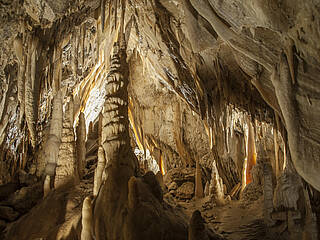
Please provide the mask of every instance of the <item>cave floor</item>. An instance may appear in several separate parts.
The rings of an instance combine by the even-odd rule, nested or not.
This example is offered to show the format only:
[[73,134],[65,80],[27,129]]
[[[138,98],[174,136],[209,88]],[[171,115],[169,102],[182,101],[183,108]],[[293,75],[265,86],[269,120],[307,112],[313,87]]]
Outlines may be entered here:
[[242,202],[237,200],[233,200],[224,206],[216,206],[210,209],[205,210],[202,206],[206,199],[199,201],[192,201],[188,203],[178,202],[187,216],[191,217],[193,211],[199,209],[207,224],[207,227],[210,228],[228,240],[255,240],[260,239],[269,240],[280,240],[285,239],[278,235],[275,235],[268,231],[264,223],[263,212],[263,195],[259,200],[245,204]]

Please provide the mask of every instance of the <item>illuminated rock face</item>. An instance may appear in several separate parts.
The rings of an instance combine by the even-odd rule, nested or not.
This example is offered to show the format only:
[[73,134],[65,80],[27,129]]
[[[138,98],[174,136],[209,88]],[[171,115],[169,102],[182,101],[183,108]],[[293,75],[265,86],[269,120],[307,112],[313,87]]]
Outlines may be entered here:
[[[110,238],[127,239],[138,237],[134,229],[141,227],[133,224],[134,214],[142,214],[144,209],[154,218],[156,206],[170,223],[179,222],[178,228],[182,236],[186,231],[184,222],[176,219],[160,207],[162,200],[151,191],[150,176],[140,178],[150,170],[159,170],[164,178],[164,185],[179,189],[183,183],[172,186],[172,181],[167,183],[168,175],[179,169],[189,178],[189,170],[194,173],[192,179],[180,192],[192,199],[194,195],[200,200],[203,196],[203,186],[207,186],[205,192],[210,201],[224,204],[228,194],[237,196],[249,184],[265,179],[264,193],[268,225],[273,225],[273,200],[280,202],[287,201],[284,189],[291,189],[296,203],[298,197],[305,200],[305,205],[320,188],[320,145],[319,68],[319,5],[313,1],[285,0],[279,4],[275,1],[206,0],[158,1],[119,0],[109,1],[91,0],[73,1],[25,0],[4,0],[0,5],[0,41],[0,182],[4,184],[14,181],[22,170],[38,176],[46,196],[50,196],[52,187],[64,186],[68,179],[93,179],[89,167],[97,165],[94,179],[93,225],[90,233],[98,239]],[[98,114],[102,116],[99,131],[89,131],[100,135],[87,137],[97,142],[98,156],[86,155],[86,126],[96,127]],[[291,188],[294,181],[287,181],[286,176],[302,177],[309,192],[296,194],[303,188]],[[289,221],[280,220],[292,232],[295,227],[291,210],[285,209],[283,213]],[[272,166],[263,176],[253,176],[258,161],[261,166]],[[138,162],[132,148],[137,146],[144,155]],[[144,197],[152,202],[160,201],[151,206],[140,200]],[[286,168],[292,161],[293,165],[288,174]],[[142,237],[152,236],[153,229]],[[169,228],[163,219],[163,228]],[[116,235],[126,228],[122,236]],[[70,95],[73,103],[67,104]]]
[[252,182],[252,169],[256,163],[256,159],[257,157],[256,152],[255,141],[254,130],[251,122],[249,119],[248,124],[248,148],[247,158],[246,177],[246,184],[248,184]]

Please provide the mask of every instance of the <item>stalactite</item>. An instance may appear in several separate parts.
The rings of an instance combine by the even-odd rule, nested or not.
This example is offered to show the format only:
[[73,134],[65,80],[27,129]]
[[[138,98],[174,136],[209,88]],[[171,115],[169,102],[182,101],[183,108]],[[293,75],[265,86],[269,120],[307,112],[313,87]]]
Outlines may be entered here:
[[106,10],[106,0],[101,0],[100,6],[101,8],[101,29],[103,34],[105,28],[105,24],[106,16],[105,18]]
[[102,144],[102,126],[103,128],[102,124],[102,121],[103,117],[102,113],[100,113],[98,119],[98,145],[101,146]]
[[82,210],[82,225],[81,236],[81,240],[93,240],[92,226],[93,222],[92,209],[92,201],[90,197],[86,197],[83,203]]
[[277,130],[275,127],[273,130],[274,143],[275,159],[275,173],[276,177],[279,177],[280,172],[279,159],[278,152],[279,154],[279,150],[278,139],[277,141],[278,137]]
[[86,26],[87,25],[83,24],[81,30],[82,30],[81,33],[81,59],[82,73],[84,73],[85,69],[84,64],[85,66],[85,48],[86,32]]
[[[23,51],[23,42],[21,38],[17,37],[16,37],[14,41],[14,47],[17,58],[18,58],[19,66],[17,81],[18,89],[18,99],[20,106],[19,125],[21,125],[23,116],[24,115],[25,105],[24,107],[25,101],[25,79],[27,59],[26,56]],[[1,106],[0,109],[2,109]]]
[[[96,58],[95,62],[98,63],[100,62],[100,51],[102,39],[102,25],[101,20],[102,22],[102,16],[100,16],[97,21],[96,29],[97,29],[96,39],[95,43],[96,47]],[[93,50],[92,50],[93,52],[95,51]]]
[[1,145],[4,140],[5,136],[6,131],[5,133],[5,131],[7,128],[9,121],[9,116],[7,115],[5,115],[2,122],[0,124],[0,143]]
[[118,0],[115,0],[114,15],[114,30],[118,29],[117,28],[117,24],[118,12]]
[[175,142],[177,149],[177,150],[182,161],[185,166],[192,165],[192,163],[183,141],[182,127],[182,120],[181,115],[182,115],[180,103],[179,101],[176,105],[175,116],[175,124],[174,128],[175,130],[174,132]]
[[201,168],[199,163],[199,159],[197,159],[196,164],[196,168],[195,185],[195,195],[197,199],[199,199],[203,198],[204,194],[203,192],[202,177]]
[[72,52],[71,56],[71,60],[72,74],[74,77],[75,78],[77,77],[78,63],[78,45],[79,31],[77,27],[72,34],[71,43],[71,52]]
[[33,148],[36,146],[37,139],[36,126],[38,112],[37,103],[37,96],[40,94],[36,90],[39,84],[38,81],[39,76],[36,76],[37,60],[37,52],[38,44],[38,40],[29,36],[30,40],[29,41],[29,45],[30,47],[28,52],[27,61],[27,66],[25,86],[25,109],[26,119],[31,138],[31,141]]
[[5,107],[7,99],[7,95],[9,88],[9,84],[5,83],[3,83],[3,87],[2,96],[0,104],[0,120],[3,119],[5,112]]
[[295,75],[294,58],[294,43],[292,39],[291,38],[287,41],[286,45],[287,45],[285,50],[287,61],[289,66],[290,74],[293,86],[295,83]]
[[78,162],[78,172],[80,180],[83,177],[85,168],[86,146],[85,148],[86,134],[86,128],[85,117],[83,112],[81,112],[79,116],[79,120],[78,125],[76,129],[77,138],[76,143],[77,154]]
[[161,152],[161,149],[160,151],[160,162],[159,167],[162,175],[163,177],[166,173],[166,169],[163,155]]
[[54,55],[53,59],[54,59],[53,71],[53,75],[52,82],[53,80],[52,86],[53,94],[55,95],[59,90],[61,86],[61,82],[62,66],[62,50],[60,46],[61,45],[59,45],[55,47],[54,51]]
[[19,64],[22,65],[24,61],[23,60],[23,39],[22,41],[21,37],[17,36],[16,37],[13,42],[14,51],[18,60]]
[[248,118],[248,147],[247,158],[246,177],[246,184],[250,184],[248,183],[252,182],[252,176],[251,172],[252,168],[256,163],[256,155],[255,138],[254,129],[251,122],[250,118]]
[[134,118],[134,108],[132,100],[129,99],[128,115],[130,124],[132,126],[133,132],[134,132],[136,141],[138,146],[140,150],[144,150],[144,148],[141,135],[139,130],[137,129],[137,125]]

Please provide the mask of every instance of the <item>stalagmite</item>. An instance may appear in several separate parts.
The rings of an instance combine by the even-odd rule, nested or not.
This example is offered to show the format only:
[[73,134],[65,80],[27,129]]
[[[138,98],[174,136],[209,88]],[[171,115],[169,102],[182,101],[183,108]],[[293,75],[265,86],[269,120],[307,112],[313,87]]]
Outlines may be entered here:
[[118,151],[123,148],[127,151],[131,152],[125,144],[126,138],[128,135],[128,131],[125,126],[127,126],[128,122],[127,97],[125,80],[123,77],[124,73],[121,71],[127,71],[127,69],[119,69],[118,65],[121,61],[118,54],[123,54],[120,52],[119,46],[115,45],[114,48],[114,54],[112,59],[112,63],[109,75],[108,76],[106,88],[107,90],[107,99],[105,103],[105,107],[103,111],[103,116],[104,116],[102,124],[103,126],[102,139],[102,143],[105,153],[108,157],[109,161],[120,161],[119,165],[122,160],[117,158]]
[[128,182],[128,205],[129,209],[135,210],[134,209],[136,208],[139,203],[139,199],[137,185],[137,179],[135,177],[131,177],[129,181]]
[[224,195],[224,189],[223,182],[219,175],[215,160],[212,164],[212,169],[211,180],[209,190],[209,195],[212,196],[218,205],[223,205],[225,204]]
[[77,136],[76,143],[76,147],[78,162],[78,170],[79,178],[81,179],[83,176],[85,168],[86,146],[85,148],[86,134],[86,129],[85,116],[83,112],[81,112],[79,116],[79,120],[78,125],[76,129]]
[[56,188],[63,185],[68,182],[72,182],[73,183],[78,182],[79,178],[78,173],[78,166],[76,154],[75,139],[73,125],[73,101],[71,96],[70,99],[66,104],[63,119],[63,126],[62,130],[61,143],[59,149],[59,154],[56,168],[54,186]]
[[203,198],[204,193],[203,192],[202,177],[201,168],[199,162],[199,158],[196,162],[196,168],[195,185],[195,195],[197,199],[199,199]]
[[50,184],[50,176],[48,175],[47,174],[44,181],[43,192],[43,198],[45,198],[47,196],[51,189]]
[[97,167],[95,171],[94,180],[94,184],[93,195],[96,196],[97,196],[98,193],[102,182],[103,173],[105,168],[106,164],[105,154],[103,148],[101,147],[99,147],[98,152],[98,160]]
[[[128,94],[127,90],[128,80],[128,66],[126,60],[125,44],[120,45],[116,42],[113,48],[113,53],[110,70],[106,80],[106,99],[102,113],[103,114],[102,125],[102,145],[105,155],[108,159],[107,176],[105,183],[101,187],[97,197],[94,212],[94,220],[96,224],[95,232],[97,239],[113,239],[116,233],[118,235],[123,232],[124,216],[121,210],[127,204],[128,192],[128,181],[133,175],[138,162],[131,148],[128,128],[129,124],[128,113]],[[98,226],[102,224],[109,229],[107,232],[101,231]],[[103,223],[99,220],[103,216]],[[100,209],[104,209],[102,213]],[[116,190],[111,192],[111,189]]]
[[93,240],[92,227],[93,222],[92,209],[92,202],[91,197],[86,197],[83,203],[82,212],[82,225],[81,236],[81,240]]
[[209,239],[208,235],[206,232],[206,228],[204,224],[205,222],[201,215],[200,211],[198,210],[197,210],[192,213],[192,216],[190,220],[188,234],[188,240],[205,240]]
[[45,170],[45,174],[50,176],[54,176],[58,159],[61,140],[62,128],[63,113],[62,106],[62,91],[59,91],[55,97],[54,96],[53,105],[52,117],[50,125],[50,130],[48,138],[45,149],[45,157],[46,161],[47,161]]

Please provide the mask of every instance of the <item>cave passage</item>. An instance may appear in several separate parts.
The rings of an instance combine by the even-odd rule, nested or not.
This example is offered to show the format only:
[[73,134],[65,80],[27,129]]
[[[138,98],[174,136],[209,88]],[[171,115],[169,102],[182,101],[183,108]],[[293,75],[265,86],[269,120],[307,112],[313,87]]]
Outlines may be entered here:
[[320,79],[320,4],[311,0],[247,0],[186,0],[178,1],[156,0],[1,0],[0,5],[0,199],[0,239],[13,240],[253,240],[261,239],[280,240],[318,240],[320,236]]

